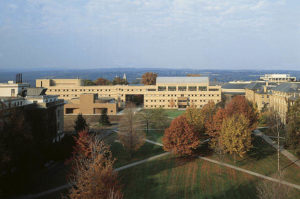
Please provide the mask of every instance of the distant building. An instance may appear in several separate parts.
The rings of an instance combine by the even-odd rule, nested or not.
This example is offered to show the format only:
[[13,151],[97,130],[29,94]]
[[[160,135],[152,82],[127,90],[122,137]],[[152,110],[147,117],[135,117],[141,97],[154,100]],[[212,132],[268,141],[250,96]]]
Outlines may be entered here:
[[261,111],[265,108],[269,108],[275,111],[279,114],[281,120],[285,125],[289,107],[293,104],[295,100],[299,99],[300,95],[300,82],[289,82],[278,84],[274,82],[270,82],[263,83],[253,82],[246,87],[246,98],[257,106],[258,110]]
[[29,88],[29,84],[27,83],[17,83],[13,81],[9,81],[6,83],[0,83],[0,97],[16,97],[22,93],[26,88]]
[[98,94],[94,94],[90,93],[91,94],[81,94],[79,98],[72,99],[68,101],[68,104],[65,104],[64,109],[64,114],[67,115],[76,114],[76,115],[80,113],[84,115],[101,115],[103,109],[107,110],[107,114],[110,115],[116,115],[117,113],[118,105],[114,98],[98,98]]
[[71,100],[74,98],[79,98],[81,94],[87,93],[94,94],[98,94],[99,98],[107,97],[108,98],[114,98],[120,107],[124,107],[129,102],[134,102],[139,105],[142,105],[147,109],[155,108],[176,109],[186,108],[191,105],[201,108],[210,101],[217,103],[221,102],[221,86],[214,86],[210,85],[208,77],[157,77],[156,85],[106,85],[84,86],[83,81],[79,79],[36,79],[36,87],[48,87],[47,94],[52,95],[58,95],[60,99]]
[[279,83],[284,82],[296,82],[296,77],[292,77],[288,74],[265,74],[265,75],[260,77],[261,80],[271,82],[275,82]]

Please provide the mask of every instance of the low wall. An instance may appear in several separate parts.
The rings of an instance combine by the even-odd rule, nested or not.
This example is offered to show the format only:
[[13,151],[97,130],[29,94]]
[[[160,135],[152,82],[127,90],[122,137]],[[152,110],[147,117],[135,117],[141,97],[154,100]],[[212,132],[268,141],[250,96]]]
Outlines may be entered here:
[[[77,119],[77,115],[64,115],[64,131],[73,131],[74,129],[75,120]],[[83,116],[86,121],[88,125],[93,123],[97,123],[98,122],[101,115],[83,115]],[[119,115],[108,115],[109,119],[111,123],[114,123],[119,121],[121,116]]]

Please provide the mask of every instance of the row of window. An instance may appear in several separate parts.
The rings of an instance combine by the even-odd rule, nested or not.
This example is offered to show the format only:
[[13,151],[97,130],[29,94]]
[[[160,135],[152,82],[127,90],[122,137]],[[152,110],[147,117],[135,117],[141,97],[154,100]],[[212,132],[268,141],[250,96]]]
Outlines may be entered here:
[[179,97],[183,97],[187,96],[188,97],[207,97],[205,96],[212,97],[216,96],[218,97],[221,95],[217,94],[198,94],[200,95],[194,94],[185,94],[187,95],[182,94],[180,95],[172,94],[164,95],[166,94],[160,95],[162,94],[158,95],[152,94],[154,95],[147,95],[145,96],[151,97],[155,97],[155,96],[159,97],[163,97],[167,96],[170,97],[174,97],[172,96],[177,97],[177,96]]
[[[172,100],[145,100],[145,102],[167,102],[165,101],[169,102],[172,102]],[[186,101],[194,102],[198,102],[198,100],[178,100],[178,102],[188,102]],[[208,100],[199,100],[199,102],[205,102]],[[177,102],[177,100],[173,100],[173,102]],[[220,100],[217,100],[218,103]]]

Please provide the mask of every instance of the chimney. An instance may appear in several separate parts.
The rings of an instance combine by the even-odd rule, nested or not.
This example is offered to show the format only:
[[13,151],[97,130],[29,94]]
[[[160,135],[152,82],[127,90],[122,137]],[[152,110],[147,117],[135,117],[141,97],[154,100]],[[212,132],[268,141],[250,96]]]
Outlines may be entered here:
[[267,80],[266,82],[266,86],[269,86],[269,82]]
[[267,91],[267,85],[263,87],[264,89],[264,93],[268,92]]

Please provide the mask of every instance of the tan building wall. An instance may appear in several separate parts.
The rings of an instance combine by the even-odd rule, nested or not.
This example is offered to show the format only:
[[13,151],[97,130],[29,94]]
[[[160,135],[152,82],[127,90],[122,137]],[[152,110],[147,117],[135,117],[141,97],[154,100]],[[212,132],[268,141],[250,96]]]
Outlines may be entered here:
[[[112,97],[122,106],[124,106],[126,101],[126,95],[144,95],[144,108],[155,108],[160,107],[168,109],[172,109],[185,108],[190,105],[193,104],[200,108],[211,100],[217,103],[221,101],[221,86],[210,86],[208,82],[198,83],[158,83],[157,85],[143,86],[119,85],[97,86],[82,86],[82,81],[75,79],[67,79],[65,84],[62,79],[58,80],[38,79],[36,81],[36,86],[38,87],[42,86],[47,88],[47,95],[59,95],[60,99],[70,100],[73,98],[77,98],[84,93],[89,93],[98,94],[99,97]],[[49,84],[49,81],[55,83]]]
[[101,102],[101,100],[97,99],[97,94],[84,94],[80,95],[80,98],[76,99],[70,100],[68,104],[65,104],[64,109],[64,113],[65,115],[74,114],[78,114],[80,113],[84,115],[99,115],[101,114],[103,109],[107,109],[107,114],[110,115],[116,115],[117,113],[117,103],[109,103]]

